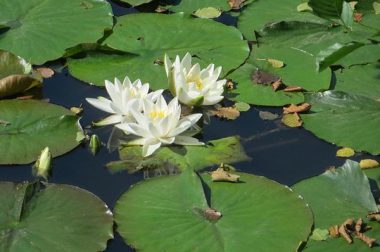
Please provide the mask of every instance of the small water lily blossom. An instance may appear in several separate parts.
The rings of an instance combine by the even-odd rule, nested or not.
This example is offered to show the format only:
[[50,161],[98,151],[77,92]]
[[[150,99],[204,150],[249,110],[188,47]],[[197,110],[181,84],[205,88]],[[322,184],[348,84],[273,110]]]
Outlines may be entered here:
[[197,62],[194,66],[191,63],[191,56],[188,52],[181,61],[178,55],[176,57],[174,63],[172,63],[167,55],[165,55],[164,63],[167,76],[169,80],[169,88],[173,95],[176,96],[181,103],[191,106],[210,105],[218,104],[223,98],[224,87],[226,83],[226,79],[218,80],[221,73],[222,67],[215,68],[214,64],[210,64],[207,68],[201,70],[200,66]]
[[177,144],[182,145],[201,145],[205,144],[188,134],[188,130],[201,118],[202,114],[191,114],[181,119],[181,107],[177,98],[172,99],[168,105],[162,95],[154,103],[150,100],[144,100],[144,107],[143,111],[138,110],[139,105],[137,102],[133,102],[131,112],[136,122],[124,123],[118,124],[115,126],[138,137],[137,139],[129,142],[130,145],[143,145],[142,152],[144,157],[148,156],[155,152],[161,145]]
[[149,100],[156,101],[163,91],[164,90],[159,90],[149,93],[149,83],[142,84],[142,82],[138,79],[132,83],[128,77],[126,76],[122,84],[117,77],[113,83],[107,80],[105,82],[105,86],[111,100],[104,97],[92,98],[86,98],[87,102],[88,102],[95,107],[106,112],[114,114],[95,124],[99,126],[120,123],[126,121],[130,121],[131,117],[130,110],[132,102],[137,101],[138,106],[138,110],[142,110],[143,102],[145,99]]

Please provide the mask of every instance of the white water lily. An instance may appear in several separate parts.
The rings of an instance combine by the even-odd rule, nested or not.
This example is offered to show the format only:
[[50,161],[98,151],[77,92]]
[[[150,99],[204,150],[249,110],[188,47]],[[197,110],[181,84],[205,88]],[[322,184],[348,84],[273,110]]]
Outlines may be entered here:
[[168,105],[162,95],[154,102],[145,99],[143,112],[139,111],[137,102],[133,102],[131,112],[136,122],[134,123],[122,123],[115,126],[127,132],[140,137],[135,140],[128,143],[131,145],[143,145],[142,152],[144,157],[151,155],[154,152],[162,145],[176,144],[183,145],[202,145],[204,144],[197,139],[186,134],[191,127],[201,118],[202,114],[192,114],[181,119],[181,107],[177,99],[177,98],[172,99]]
[[178,55],[176,57],[174,63],[172,63],[166,54],[164,60],[165,68],[169,81],[169,88],[173,95],[177,97],[181,103],[191,106],[209,105],[213,105],[219,102],[223,99],[224,86],[226,83],[226,79],[218,80],[221,73],[222,68],[220,67],[215,68],[214,64],[210,64],[207,68],[201,70],[200,65],[199,64],[191,65],[191,56],[188,52],[181,61]]
[[105,82],[105,86],[111,100],[103,97],[93,98],[86,98],[87,102],[88,102],[95,107],[106,112],[114,114],[95,124],[99,126],[118,123],[131,121],[132,118],[130,113],[131,103],[137,101],[138,106],[138,110],[142,111],[143,101],[147,99],[147,100],[156,101],[158,97],[162,94],[163,90],[159,90],[149,93],[149,84],[147,83],[143,84],[139,79],[132,83],[128,77],[126,76],[122,84],[117,77],[113,83],[107,80]]

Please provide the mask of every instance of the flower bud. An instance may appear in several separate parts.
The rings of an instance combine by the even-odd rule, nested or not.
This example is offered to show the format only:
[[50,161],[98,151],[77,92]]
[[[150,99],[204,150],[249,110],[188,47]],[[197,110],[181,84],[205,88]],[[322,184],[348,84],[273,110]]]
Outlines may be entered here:
[[52,156],[50,152],[49,147],[45,147],[41,153],[39,157],[33,167],[35,175],[36,176],[44,178],[47,181],[50,173],[52,162]]
[[101,142],[99,138],[96,134],[93,134],[90,139],[89,147],[91,151],[92,154],[95,155],[96,155],[99,150],[101,146]]

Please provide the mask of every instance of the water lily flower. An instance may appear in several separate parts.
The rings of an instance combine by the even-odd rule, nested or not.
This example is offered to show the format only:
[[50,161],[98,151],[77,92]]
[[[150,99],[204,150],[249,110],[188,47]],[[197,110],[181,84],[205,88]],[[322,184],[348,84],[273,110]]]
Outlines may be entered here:
[[215,68],[214,64],[210,64],[207,68],[201,70],[200,65],[199,64],[191,65],[191,56],[188,52],[181,61],[179,55],[177,55],[173,64],[165,53],[164,65],[169,81],[169,88],[173,95],[178,97],[179,101],[184,104],[191,106],[209,105],[213,105],[219,102],[223,99],[224,86],[226,83],[226,79],[218,80],[221,73],[222,68],[220,67]]
[[119,123],[131,120],[130,107],[131,102],[138,101],[138,110],[142,110],[143,102],[146,99],[156,101],[163,91],[164,90],[159,90],[149,93],[149,83],[142,84],[142,82],[138,79],[132,83],[128,77],[126,76],[122,84],[117,77],[113,83],[107,80],[105,82],[105,86],[111,100],[103,97],[98,97],[97,99],[91,98],[86,98],[87,102],[88,102],[95,107],[106,112],[113,114],[95,124],[99,126]]
[[129,142],[129,145],[143,145],[142,152],[144,157],[148,156],[155,152],[161,145],[177,144],[182,145],[201,145],[205,144],[188,134],[190,128],[201,118],[202,114],[198,113],[189,115],[181,119],[181,107],[177,98],[172,99],[168,105],[162,95],[156,101],[155,103],[148,99],[144,101],[144,108],[142,112],[138,109],[139,106],[137,102],[133,102],[131,112],[136,122],[118,124],[115,126],[138,137],[137,139]]

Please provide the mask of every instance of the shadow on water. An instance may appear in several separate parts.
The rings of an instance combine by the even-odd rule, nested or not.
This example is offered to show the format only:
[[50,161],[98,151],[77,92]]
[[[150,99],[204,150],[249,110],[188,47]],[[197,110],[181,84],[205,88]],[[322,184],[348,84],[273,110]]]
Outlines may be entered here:
[[[259,116],[259,110],[269,111],[280,114],[281,110],[277,108],[270,108],[254,107],[248,112],[243,112],[236,121],[224,121],[212,117],[210,124],[204,128],[203,134],[205,141],[236,135],[240,135],[245,148],[252,161],[235,165],[237,170],[264,176],[287,185],[291,185],[302,179],[322,173],[327,167],[341,165],[345,160],[336,158],[335,154],[337,147],[320,140],[304,129],[292,129],[281,126],[279,120],[271,121],[263,121]],[[52,178],[50,182],[75,185],[91,191],[105,201],[112,210],[118,197],[132,185],[143,179],[144,174],[140,172],[133,174],[123,172],[112,174],[104,167],[108,162],[118,160],[118,155],[116,151],[109,153],[105,147],[94,158],[86,146],[80,146],[67,154],[53,160],[54,169]],[[84,111],[81,121],[82,126],[87,130],[92,120],[96,120],[107,115],[85,102],[86,97],[106,96],[105,90],[84,83],[75,79],[68,74],[67,69],[63,69],[52,78],[44,80],[43,97],[49,99],[53,103],[67,107],[83,105]],[[0,180],[18,182],[32,179],[31,170],[31,164],[21,166],[2,166],[0,170]],[[109,242],[106,252],[135,251],[125,244],[116,232],[115,239]],[[138,12],[126,4],[112,3],[113,10],[116,16]],[[112,127],[102,127],[104,128],[91,129],[90,133],[98,134],[103,143],[107,143],[109,137],[112,131]],[[221,17],[222,21],[232,25],[236,24],[236,18]],[[357,160],[365,157],[364,153],[353,158]],[[205,186],[208,199],[212,196]],[[149,4],[138,9],[149,9]],[[159,2],[155,1],[155,5]]]

